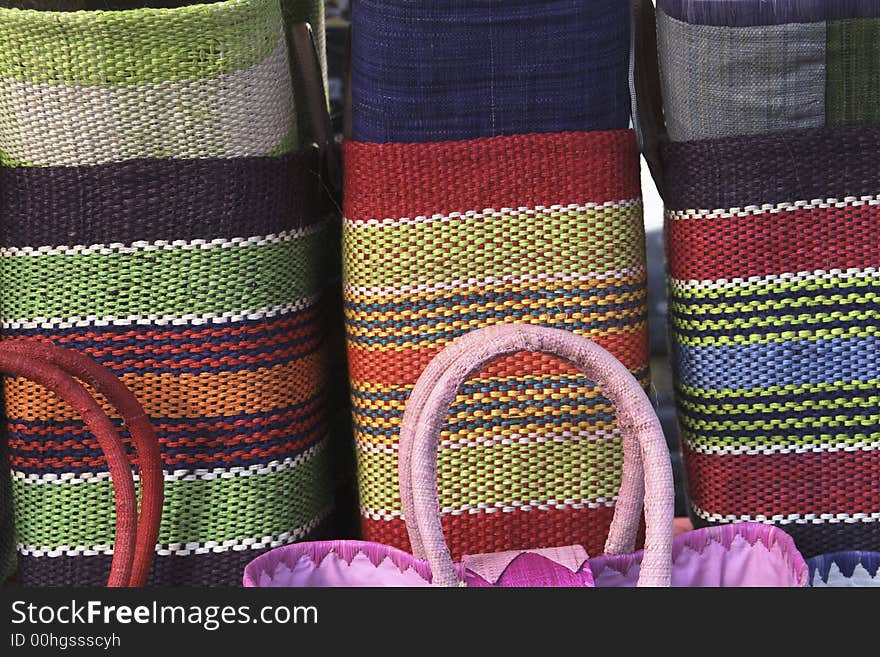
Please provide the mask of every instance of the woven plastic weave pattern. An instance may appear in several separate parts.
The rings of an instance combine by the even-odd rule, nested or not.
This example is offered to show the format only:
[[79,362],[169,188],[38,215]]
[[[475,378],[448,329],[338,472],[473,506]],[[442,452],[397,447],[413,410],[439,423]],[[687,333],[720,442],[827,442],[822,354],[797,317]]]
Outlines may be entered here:
[[[3,336],[46,341],[79,349],[109,367],[137,395],[156,427],[165,469],[165,508],[150,584],[238,585],[242,566],[261,551],[315,535],[331,512],[325,343],[319,302],[326,277],[322,260],[332,207],[317,185],[318,155],[297,150],[293,94],[282,7],[277,0],[232,0],[170,9],[52,13],[0,9],[0,152],[2,188],[0,195],[0,330]],[[28,585],[99,585],[105,577],[114,539],[113,492],[98,444],[69,408],[43,389],[17,377],[3,381],[21,583]]]
[[776,523],[791,533],[804,555],[875,547],[880,539],[880,354],[877,331],[880,326],[880,166],[875,155],[880,147],[880,129],[861,127],[790,131],[771,135],[669,145],[664,154],[669,182],[667,230],[670,297],[678,402],[693,513],[704,524],[749,520]]
[[[397,483],[397,451],[403,410],[414,384],[431,359],[452,340],[472,330],[501,322],[524,322],[566,329],[589,337],[611,351],[641,380],[647,382],[644,240],[637,151],[633,132],[625,131],[529,135],[422,144],[347,144],[344,240],[344,287],[364,538],[404,548],[408,547]],[[438,463],[443,526],[453,555],[583,543],[590,552],[601,553],[619,484],[622,450],[613,408],[591,381],[553,357],[520,353],[496,361],[463,387],[444,426]]]
[[538,132],[624,129],[629,126],[629,6],[619,0],[594,0],[584,3],[556,0],[434,0],[420,3],[411,0],[360,0],[352,5],[352,53],[351,57],[353,139],[370,143],[442,141]]

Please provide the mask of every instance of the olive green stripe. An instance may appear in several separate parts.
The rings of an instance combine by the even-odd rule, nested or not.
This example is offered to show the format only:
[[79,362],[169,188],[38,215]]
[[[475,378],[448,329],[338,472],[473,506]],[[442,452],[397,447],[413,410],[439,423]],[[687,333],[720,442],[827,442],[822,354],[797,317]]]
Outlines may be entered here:
[[[328,453],[322,450],[300,466],[266,474],[206,480],[166,482],[162,522],[159,544],[217,541],[273,536],[304,525],[319,515],[331,502]],[[73,484],[35,484],[13,481],[13,493],[18,543],[41,547],[104,545],[113,544],[115,532],[115,507],[111,481],[102,480]]]
[[641,204],[621,207],[604,207],[578,211],[507,212],[502,215],[479,217],[457,217],[396,225],[346,225],[344,233],[345,282],[350,285],[372,285],[383,286],[446,282],[479,277],[534,274],[540,272],[558,272],[588,274],[631,268],[644,265],[645,246]]
[[836,307],[842,304],[859,304],[876,308],[880,297],[880,293],[872,290],[846,294],[837,294],[828,296],[806,297],[793,297],[770,302],[760,300],[748,301],[744,299],[729,303],[715,300],[709,300],[705,303],[699,304],[677,302],[673,296],[670,305],[672,309],[682,314],[711,313],[718,316],[722,316],[728,313],[735,314],[747,312],[763,312],[772,311],[778,313],[800,309],[807,309],[817,316],[823,315],[823,308],[827,308],[829,312],[834,312]]
[[[864,290],[871,289],[880,290],[880,273],[868,276],[843,278],[814,278],[797,282],[776,281],[771,283],[717,287],[708,286],[671,284],[672,298],[691,300],[705,299],[707,304],[723,305],[726,300],[733,304],[741,304],[784,303],[781,301],[766,301],[760,297],[783,293],[789,298],[784,300],[785,303],[807,301],[818,298],[834,298],[850,290],[852,296],[865,294]],[[826,291],[830,292],[829,297],[797,297],[799,293]],[[750,301],[749,297],[757,297]]]
[[48,12],[0,8],[0,78],[49,83],[74,83],[98,86],[125,86],[146,83],[210,78],[253,65],[270,54],[283,33],[283,19],[279,0],[231,0],[224,2],[167,9],[139,9],[124,11]]
[[[673,339],[680,345],[691,347],[741,346],[745,345],[819,341],[820,340],[864,338],[880,335],[880,325],[872,325],[866,321],[866,325],[842,328],[818,329],[805,323],[801,326],[790,324],[780,327],[780,331],[776,333],[758,333],[750,335],[743,334],[727,336],[683,336],[675,330],[685,328],[674,320],[672,324],[673,334]],[[706,330],[706,326],[702,325],[695,330]]]
[[[518,443],[442,451],[438,460],[440,503],[442,507],[459,507],[467,505],[506,503],[515,501],[582,500],[610,499],[617,494],[620,483],[619,473],[622,466],[622,448],[619,438],[559,443]],[[361,507],[389,511],[400,510],[397,455],[358,450],[358,466]]]
[[876,124],[880,123],[880,18],[859,18],[855,19],[830,21],[828,25],[826,110],[828,126]]
[[317,256],[322,252],[323,232],[319,232],[275,243],[195,250],[175,249],[127,253],[19,256],[0,257],[0,318],[6,321],[40,318],[63,318],[88,316],[113,317],[215,313],[284,305],[313,295],[319,288],[320,263]]
[[683,425],[692,430],[719,433],[726,431],[757,431],[812,428],[825,429],[848,427],[874,427],[880,429],[880,414],[850,415],[818,415],[811,417],[803,417],[780,419],[738,421],[726,419],[720,419],[716,421],[710,421],[692,418],[685,413],[679,413],[679,419]]
[[783,402],[737,404],[721,403],[716,404],[690,401],[686,399],[679,399],[679,406],[696,412],[723,415],[776,412],[805,412],[814,411],[819,412],[843,409],[861,408],[874,410],[880,408],[880,396],[869,396],[865,397],[841,397],[836,399],[808,400],[797,399]]
[[755,448],[788,447],[800,447],[813,446],[819,443],[823,443],[836,446],[845,446],[875,442],[879,439],[877,432],[867,433],[831,433],[824,431],[819,431],[811,435],[761,434],[752,435],[747,438],[727,438],[714,433],[702,433],[694,429],[686,428],[683,432],[694,447],[708,448],[715,447],[732,447],[744,449]]

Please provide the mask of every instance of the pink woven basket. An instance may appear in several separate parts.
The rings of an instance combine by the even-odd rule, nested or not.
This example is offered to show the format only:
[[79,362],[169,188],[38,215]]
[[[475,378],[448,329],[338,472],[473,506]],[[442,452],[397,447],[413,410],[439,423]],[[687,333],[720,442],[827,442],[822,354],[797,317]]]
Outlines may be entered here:
[[[620,362],[590,340],[564,331],[517,324],[488,327],[461,337],[440,353],[422,374],[408,402],[401,432],[399,481],[404,515],[413,551],[412,555],[381,544],[353,541],[330,541],[290,545],[272,551],[252,561],[244,570],[245,587],[413,586],[656,586],[806,586],[807,566],[788,535],[769,525],[739,524],[696,530],[673,539],[673,484],[668,449],[657,417],[640,384]],[[460,385],[494,359],[517,352],[537,352],[556,356],[583,370],[615,405],[624,448],[623,478],[604,555],[591,559],[580,546],[468,556],[454,564],[442,532],[436,472],[438,443],[443,423]],[[645,550],[635,552],[639,521],[644,513],[646,528]]]

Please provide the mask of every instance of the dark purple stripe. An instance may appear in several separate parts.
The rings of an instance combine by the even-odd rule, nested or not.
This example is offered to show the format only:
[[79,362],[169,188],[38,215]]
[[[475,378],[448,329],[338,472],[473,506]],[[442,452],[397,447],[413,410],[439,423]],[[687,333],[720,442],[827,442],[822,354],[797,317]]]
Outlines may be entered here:
[[[876,549],[880,542],[880,523],[876,522],[869,523],[849,523],[799,524],[777,525],[793,537],[800,552],[807,558],[817,555],[840,551]],[[696,517],[693,522],[697,528],[714,525],[722,523],[708,523]]]
[[657,7],[670,17],[693,24],[738,27],[792,23],[808,23],[836,19],[880,16],[880,0],[658,0]]
[[328,214],[332,206],[320,183],[317,151],[311,150],[278,157],[258,157],[223,159],[143,159],[95,166],[0,168],[0,244],[6,247],[120,243],[139,241],[208,239],[262,235],[300,228]]
[[[149,587],[241,587],[245,565],[268,550],[245,550],[183,556],[155,556],[148,583]],[[106,583],[112,557],[108,555],[84,557],[35,557],[18,555],[19,580],[22,587],[104,587]],[[329,520],[308,535],[307,540],[327,539],[332,532]]]
[[692,209],[720,209],[806,200],[872,195],[880,194],[880,127],[863,127],[830,127],[779,132],[765,135],[666,144],[663,149],[666,188],[665,201],[668,208],[677,210]]

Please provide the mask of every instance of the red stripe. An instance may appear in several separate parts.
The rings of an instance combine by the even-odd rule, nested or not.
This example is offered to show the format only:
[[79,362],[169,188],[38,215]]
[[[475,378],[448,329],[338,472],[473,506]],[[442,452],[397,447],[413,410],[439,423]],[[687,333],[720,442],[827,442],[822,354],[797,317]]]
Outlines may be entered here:
[[[309,307],[294,314],[277,319],[268,319],[255,324],[243,324],[234,323],[219,328],[215,327],[157,330],[145,330],[138,328],[122,332],[104,332],[91,330],[82,332],[29,336],[16,336],[17,340],[26,341],[51,342],[61,346],[77,346],[82,343],[93,342],[109,342],[107,349],[112,349],[112,343],[136,340],[148,343],[163,341],[173,343],[169,345],[149,345],[157,351],[151,353],[162,353],[166,350],[173,352],[184,347],[174,342],[196,343],[207,338],[228,338],[232,344],[239,344],[234,338],[245,336],[260,336],[271,330],[287,329],[295,334],[307,334],[315,331],[315,322],[318,312],[316,307]],[[126,353],[122,351],[109,353]]]
[[[215,452],[190,453],[174,455],[162,454],[162,460],[164,467],[181,465],[202,467],[221,466],[227,463],[244,460],[257,462],[271,458],[283,459],[316,443],[326,435],[326,423],[323,423],[309,434],[297,440],[278,445],[238,450],[220,455]],[[42,469],[89,468],[102,469],[107,466],[104,457],[100,456],[49,458],[25,458],[11,455],[10,462],[13,468]],[[267,435],[255,434],[253,442],[259,442],[267,438]]]
[[345,217],[354,220],[400,218],[495,208],[563,204],[599,203],[640,197],[638,152],[633,131],[618,131],[520,135],[462,141],[412,144],[389,144],[345,143]]
[[691,499],[695,506],[708,513],[727,515],[782,515],[811,513],[844,514],[880,512],[880,451],[763,455],[708,455],[696,453],[685,448],[686,461]]
[[[371,351],[349,346],[348,351],[351,380],[357,384],[370,383],[401,386],[413,385],[428,364],[440,351],[441,347],[431,346],[419,349],[407,349],[400,351]],[[576,368],[554,357],[542,354],[523,353],[501,358],[492,363],[475,378],[497,377],[571,375],[581,373]],[[636,370],[646,367],[648,358],[648,337],[647,328],[643,326],[636,330],[621,334],[605,334],[592,337],[595,342],[612,353],[629,369]]]
[[876,267],[880,262],[880,208],[867,206],[768,213],[757,216],[710,219],[690,218],[667,221],[668,261],[671,277],[682,280],[708,280],[820,270]]
[[[459,560],[463,554],[477,554],[519,549],[583,545],[591,556],[602,554],[613,514],[613,509],[604,507],[597,509],[578,509],[518,512],[506,513],[447,515],[442,518],[444,533],[454,560]],[[407,551],[411,550],[404,522],[400,519],[388,520],[375,520],[363,518],[362,531],[365,540],[390,545]]]

